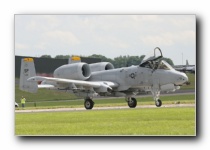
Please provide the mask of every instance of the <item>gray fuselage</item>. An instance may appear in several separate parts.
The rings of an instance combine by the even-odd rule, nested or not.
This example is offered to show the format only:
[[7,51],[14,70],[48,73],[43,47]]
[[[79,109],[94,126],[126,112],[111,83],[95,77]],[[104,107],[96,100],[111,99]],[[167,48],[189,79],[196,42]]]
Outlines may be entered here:
[[88,80],[91,81],[111,81],[119,84],[119,86],[117,89],[117,91],[121,91],[126,90],[129,88],[138,88],[148,86],[152,86],[153,84],[164,85],[170,83],[175,83],[178,77],[178,72],[174,70],[167,70],[159,69],[155,70],[148,68],[136,66],[130,66],[132,67],[128,67],[122,68],[109,70],[103,71],[93,72]]

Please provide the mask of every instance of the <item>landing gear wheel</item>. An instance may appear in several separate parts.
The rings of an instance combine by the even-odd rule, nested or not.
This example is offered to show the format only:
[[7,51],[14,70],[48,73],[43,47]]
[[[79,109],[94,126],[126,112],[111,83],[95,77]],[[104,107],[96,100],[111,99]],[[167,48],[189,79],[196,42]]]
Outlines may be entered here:
[[137,102],[135,98],[130,98],[132,99],[128,100],[128,106],[131,108],[135,108],[137,104]]
[[94,101],[93,103],[92,99],[85,99],[84,106],[86,109],[92,109],[94,105]]
[[161,107],[162,103],[163,102],[159,99],[157,100],[156,100],[155,104],[157,107]]

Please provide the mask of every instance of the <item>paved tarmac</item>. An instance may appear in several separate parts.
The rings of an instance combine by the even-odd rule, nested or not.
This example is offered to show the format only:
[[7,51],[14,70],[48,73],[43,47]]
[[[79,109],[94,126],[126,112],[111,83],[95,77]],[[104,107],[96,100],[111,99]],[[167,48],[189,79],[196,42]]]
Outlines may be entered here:
[[[158,109],[166,107],[166,108],[179,107],[195,107],[195,104],[167,104],[169,105],[165,104],[167,105],[162,105],[161,107],[157,107],[154,105],[144,105],[138,106],[135,108],[129,108],[128,106],[124,106],[108,107],[94,107],[92,110],[111,110],[128,109],[132,109],[149,108],[156,108]],[[91,110],[87,110],[84,108],[57,108],[55,109],[43,109],[27,110],[15,110],[16,113],[25,113],[42,112],[57,112],[74,111],[91,111]]]

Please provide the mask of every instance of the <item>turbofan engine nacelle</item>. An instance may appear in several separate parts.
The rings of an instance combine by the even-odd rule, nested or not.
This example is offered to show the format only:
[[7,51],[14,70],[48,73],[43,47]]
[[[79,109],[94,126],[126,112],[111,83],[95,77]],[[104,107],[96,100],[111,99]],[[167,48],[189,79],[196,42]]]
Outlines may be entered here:
[[89,64],[91,72],[101,71],[106,70],[114,69],[113,63],[112,65],[110,62],[101,62],[99,63]]
[[78,80],[84,80],[88,79],[91,75],[91,73],[89,65],[85,63],[73,63],[75,64],[70,64],[64,65],[58,68],[54,71],[54,77],[59,78],[71,79]]

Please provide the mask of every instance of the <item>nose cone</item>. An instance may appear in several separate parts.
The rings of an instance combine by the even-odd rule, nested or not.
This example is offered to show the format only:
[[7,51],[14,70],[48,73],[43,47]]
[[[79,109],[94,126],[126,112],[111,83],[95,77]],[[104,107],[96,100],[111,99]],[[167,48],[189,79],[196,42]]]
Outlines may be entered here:
[[182,85],[188,82],[188,77],[185,73],[179,72],[178,74],[178,78],[176,84],[177,85]]
[[182,76],[184,83],[188,82],[188,77],[184,72],[183,74],[183,78]]

